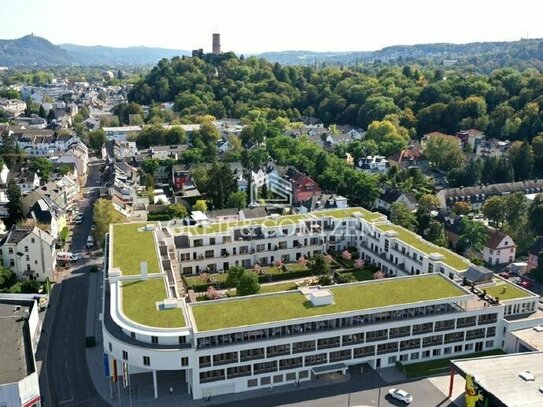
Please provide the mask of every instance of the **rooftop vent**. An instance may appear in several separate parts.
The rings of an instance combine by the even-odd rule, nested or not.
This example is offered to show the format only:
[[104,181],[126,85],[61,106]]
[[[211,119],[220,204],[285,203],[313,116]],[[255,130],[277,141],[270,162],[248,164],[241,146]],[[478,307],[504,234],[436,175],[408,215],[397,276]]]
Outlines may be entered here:
[[334,296],[332,292],[328,289],[323,289],[319,287],[312,288],[307,288],[301,292],[309,299],[313,306],[322,306],[329,305],[334,303]]
[[534,331],[539,332],[543,332],[543,325],[538,325],[533,327]]

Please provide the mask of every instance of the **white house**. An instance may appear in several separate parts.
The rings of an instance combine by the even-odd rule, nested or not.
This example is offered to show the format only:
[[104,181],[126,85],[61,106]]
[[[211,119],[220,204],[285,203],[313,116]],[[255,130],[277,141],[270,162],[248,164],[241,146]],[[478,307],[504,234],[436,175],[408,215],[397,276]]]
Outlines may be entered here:
[[386,174],[390,169],[390,165],[387,159],[383,156],[379,156],[369,156],[359,159],[358,164],[358,168],[365,172],[371,173]]
[[374,207],[379,210],[390,211],[392,204],[397,203],[404,203],[408,207],[410,211],[416,210],[417,202],[415,198],[412,194],[399,191],[400,190],[391,189],[384,192],[376,199],[374,203]]
[[14,226],[8,233],[1,244],[2,260],[3,266],[12,269],[16,274],[18,278],[35,279],[39,281],[45,281],[47,277],[53,282],[55,278],[56,252],[54,238],[49,234],[36,227],[20,227]]
[[516,244],[510,236],[498,230],[493,229],[489,229],[487,241],[483,249],[482,256],[483,260],[490,265],[510,264],[514,261],[516,253]]

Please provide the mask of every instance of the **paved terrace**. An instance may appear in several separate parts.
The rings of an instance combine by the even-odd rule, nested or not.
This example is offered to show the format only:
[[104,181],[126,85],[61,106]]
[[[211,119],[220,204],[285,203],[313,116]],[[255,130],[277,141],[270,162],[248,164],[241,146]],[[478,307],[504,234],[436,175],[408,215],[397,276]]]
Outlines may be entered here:
[[442,247],[437,246],[428,242],[418,235],[399,226],[392,224],[379,224],[375,227],[384,233],[390,231],[398,233],[395,237],[403,243],[412,247],[424,253],[429,256],[432,253],[439,253],[444,257],[441,261],[459,272],[465,272],[469,267],[469,261],[463,257],[454,253],[451,251]]
[[334,304],[322,306],[313,306],[309,300],[299,291],[257,295],[241,298],[218,300],[211,302],[188,305],[194,320],[193,325],[198,332],[207,331],[267,323],[339,313],[372,309],[382,307],[403,305],[427,301],[454,298],[471,294],[442,275],[422,275],[364,282],[332,287],[328,287],[334,295]]

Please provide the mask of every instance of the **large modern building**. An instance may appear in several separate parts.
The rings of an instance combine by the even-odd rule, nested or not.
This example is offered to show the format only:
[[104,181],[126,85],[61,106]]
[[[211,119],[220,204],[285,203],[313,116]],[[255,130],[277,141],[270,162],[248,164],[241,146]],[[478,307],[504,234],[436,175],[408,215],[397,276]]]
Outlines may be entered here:
[[[127,364],[131,373],[151,372],[157,394],[158,371],[178,371],[187,391],[194,399],[310,380],[333,372],[345,372],[349,366],[366,363],[375,368],[394,366],[396,362],[409,363],[505,347],[506,336],[522,321],[522,329],[538,318],[538,296],[496,276],[485,284],[484,292],[461,285],[462,275],[471,266],[467,260],[449,251],[426,242],[416,235],[388,222],[383,215],[356,208],[317,211],[307,214],[185,226],[155,223],[112,225],[106,244],[103,333],[104,349],[113,360]],[[249,268],[256,263],[269,264],[279,257],[287,261],[333,249],[340,250],[353,246],[394,278],[324,287],[303,287],[298,290],[202,302],[189,302],[178,285],[178,271],[192,275],[202,271],[223,271],[236,264]]]

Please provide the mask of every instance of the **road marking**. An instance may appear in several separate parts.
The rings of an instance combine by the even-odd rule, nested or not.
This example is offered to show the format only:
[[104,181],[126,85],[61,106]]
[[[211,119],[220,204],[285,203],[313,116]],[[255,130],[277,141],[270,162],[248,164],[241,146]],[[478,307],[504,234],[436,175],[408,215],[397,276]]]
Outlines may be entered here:
[[60,405],[68,403],[74,401],[73,397],[70,399],[59,402],[57,403]]

